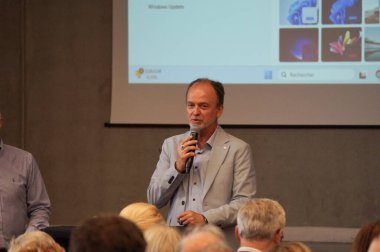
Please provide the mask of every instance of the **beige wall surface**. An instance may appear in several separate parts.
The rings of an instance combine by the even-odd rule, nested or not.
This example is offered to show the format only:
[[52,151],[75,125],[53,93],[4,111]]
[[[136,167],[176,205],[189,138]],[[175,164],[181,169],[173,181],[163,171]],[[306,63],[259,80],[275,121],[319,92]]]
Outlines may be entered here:
[[[158,158],[160,147],[165,137],[184,132],[185,127],[151,127],[147,126],[105,127],[110,115],[111,80],[112,0],[1,0],[0,5],[0,26],[2,37],[0,41],[0,91],[1,95],[0,108],[7,120],[2,133],[3,140],[32,152],[39,163],[53,206],[51,225],[74,225],[84,218],[103,212],[118,212],[128,203],[146,200],[146,189]],[[380,206],[379,192],[380,186],[380,128],[330,127],[274,127],[233,127],[226,130],[250,143],[253,149],[258,183],[258,197],[268,197],[276,199],[283,204],[287,212],[287,221],[290,226],[358,227],[378,218]]]

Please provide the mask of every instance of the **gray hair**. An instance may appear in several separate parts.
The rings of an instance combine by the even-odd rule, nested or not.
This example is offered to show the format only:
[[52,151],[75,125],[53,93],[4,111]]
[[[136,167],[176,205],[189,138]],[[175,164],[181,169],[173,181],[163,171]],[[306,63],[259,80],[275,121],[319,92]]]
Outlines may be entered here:
[[225,236],[221,229],[217,226],[210,224],[205,225],[198,225],[194,226],[190,229],[186,230],[183,238],[179,243],[176,250],[178,252],[211,252],[215,251],[226,252],[231,252],[233,251],[230,247],[226,242]]
[[274,200],[262,198],[263,199],[254,199],[246,202],[239,210],[237,216],[237,224],[239,232],[240,237],[251,241],[254,240],[261,240],[272,239],[278,230],[283,229],[285,226],[286,221],[285,212],[284,208],[276,201]]
[[190,251],[193,252],[234,252],[232,248],[228,246],[225,242],[221,243],[217,242],[219,243],[212,243],[205,246],[201,248],[194,250]]

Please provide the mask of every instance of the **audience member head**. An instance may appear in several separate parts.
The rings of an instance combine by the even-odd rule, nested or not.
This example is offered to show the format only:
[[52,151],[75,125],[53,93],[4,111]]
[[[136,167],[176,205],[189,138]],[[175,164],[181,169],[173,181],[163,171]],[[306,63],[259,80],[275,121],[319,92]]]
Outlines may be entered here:
[[366,225],[362,227],[356,236],[353,242],[352,247],[352,252],[373,252],[380,251],[380,220]]
[[138,203],[134,203],[130,204],[123,209],[122,210],[119,215],[132,221],[143,231],[147,230],[150,227],[157,224],[161,224],[165,223],[165,219],[164,218],[156,206],[148,203],[140,202],[136,202]]
[[103,216],[99,216],[87,219],[74,229],[71,235],[70,244],[70,252],[105,252],[103,251],[112,252],[145,252],[146,244],[142,231],[138,228],[136,224],[129,220],[115,215],[105,215]]
[[176,252],[212,252],[216,251],[221,252],[232,252],[233,250],[229,247],[227,243],[224,235],[221,229],[211,224],[206,225],[199,225],[193,226],[185,232],[184,236],[179,243]]
[[168,252],[175,252],[176,247],[181,239],[181,236],[177,229],[168,226],[163,224],[158,224],[151,227],[144,232],[144,236],[147,244],[146,252],[159,252],[163,251]]
[[57,243],[55,241],[50,235],[44,232],[40,231],[32,231],[23,234],[12,240],[9,247],[8,252],[65,252],[64,248],[63,248]]
[[235,229],[235,235],[241,246],[256,248],[262,250],[267,250],[280,242],[283,237],[283,231],[286,222],[285,211],[281,205],[276,200],[261,198],[263,199],[253,199],[246,202],[239,210],[237,216],[237,225]]
[[311,252],[311,250],[308,246],[303,243],[299,242],[289,242],[285,243],[282,243],[277,245],[270,250],[270,252]]

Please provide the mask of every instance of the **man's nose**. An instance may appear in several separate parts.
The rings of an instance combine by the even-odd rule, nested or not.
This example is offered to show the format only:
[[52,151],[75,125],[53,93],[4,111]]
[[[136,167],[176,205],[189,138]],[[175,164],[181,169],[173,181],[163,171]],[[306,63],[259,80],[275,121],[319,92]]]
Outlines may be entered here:
[[199,106],[195,106],[194,109],[193,113],[196,114],[200,114],[200,110]]

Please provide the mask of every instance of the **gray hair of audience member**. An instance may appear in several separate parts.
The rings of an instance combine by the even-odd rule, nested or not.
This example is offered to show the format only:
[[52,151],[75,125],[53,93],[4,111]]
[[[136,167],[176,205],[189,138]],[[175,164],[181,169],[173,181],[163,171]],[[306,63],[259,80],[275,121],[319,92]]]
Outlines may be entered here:
[[238,233],[240,237],[250,241],[259,240],[265,240],[274,238],[274,235],[285,227],[286,220],[284,208],[276,201],[271,199],[262,198],[260,199],[253,199],[246,202],[239,210],[237,216],[237,221]]
[[60,246],[50,235],[44,232],[40,231],[30,231],[19,236],[11,241],[10,246],[7,252],[65,252],[65,249]]
[[178,252],[216,252],[214,251],[223,252],[231,252],[233,251],[230,246],[226,242],[225,236],[220,228],[216,226],[211,224],[205,225],[198,225],[192,226],[185,230],[184,235],[182,239],[179,243],[176,250]]
[[117,215],[101,215],[84,220],[80,225],[75,228],[71,234],[69,252],[103,252],[105,251],[110,252],[144,252],[146,247],[146,242],[142,232],[134,222]]
[[311,252],[311,250],[308,246],[301,242],[287,242],[285,243],[279,244],[274,247],[269,251],[271,252]]
[[147,243],[146,252],[159,252],[163,251],[168,252],[174,252],[181,238],[181,235],[177,229],[168,226],[164,224],[158,224],[148,228],[148,229],[144,231],[144,236]]

